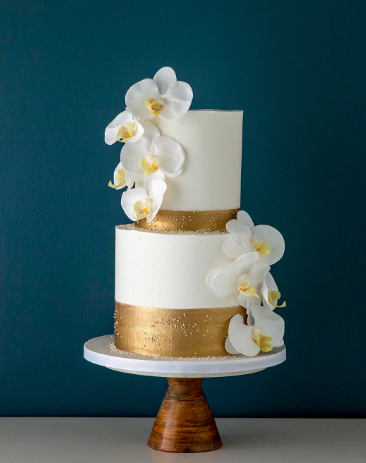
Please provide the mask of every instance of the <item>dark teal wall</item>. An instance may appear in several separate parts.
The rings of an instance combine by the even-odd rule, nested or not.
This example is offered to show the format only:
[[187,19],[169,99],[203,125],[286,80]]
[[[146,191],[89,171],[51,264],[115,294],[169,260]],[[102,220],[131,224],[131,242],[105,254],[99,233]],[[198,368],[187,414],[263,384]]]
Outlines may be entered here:
[[172,1],[1,1],[0,14],[0,101],[1,302],[0,325],[0,415],[155,415],[167,386],[165,380],[121,374],[87,363],[82,356],[83,343],[91,337],[112,333],[114,294],[114,226],[127,221],[119,205],[121,196],[107,187],[121,147],[104,145],[104,128],[124,106],[124,94],[132,83],[152,75],[163,65],[173,66],[180,79],[190,83],[195,93],[192,108],[244,109],[242,205],[258,223],[268,223],[279,229],[286,238],[287,251],[273,272],[289,305],[280,312],[286,319],[288,355],[286,364],[251,376],[205,380],[205,390],[216,416],[366,416],[364,357],[366,315],[364,282],[365,170],[365,23],[366,5],[364,1]]

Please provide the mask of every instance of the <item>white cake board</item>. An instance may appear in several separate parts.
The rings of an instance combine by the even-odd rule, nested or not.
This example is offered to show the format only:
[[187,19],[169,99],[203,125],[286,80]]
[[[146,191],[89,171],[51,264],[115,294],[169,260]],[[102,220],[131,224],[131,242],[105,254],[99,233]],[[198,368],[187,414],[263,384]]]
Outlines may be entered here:
[[86,342],[84,346],[84,358],[90,362],[116,371],[140,375],[173,378],[202,378],[232,376],[241,375],[258,372],[270,367],[283,363],[286,359],[286,347],[274,348],[270,353],[261,353],[255,357],[246,357],[242,356],[232,357],[223,357],[195,359],[173,358],[163,358],[129,354],[128,352],[115,351],[111,349],[111,345],[114,345],[114,335],[106,335],[100,337],[94,338]]

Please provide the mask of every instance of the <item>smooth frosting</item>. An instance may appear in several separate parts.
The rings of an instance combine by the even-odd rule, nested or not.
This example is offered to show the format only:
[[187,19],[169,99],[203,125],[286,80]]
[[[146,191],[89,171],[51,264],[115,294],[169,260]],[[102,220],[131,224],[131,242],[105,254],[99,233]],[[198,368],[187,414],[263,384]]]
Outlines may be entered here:
[[221,247],[228,234],[215,232],[199,233],[167,233],[135,230],[127,226],[118,226],[116,230],[115,281],[115,298],[117,302],[140,306],[177,309],[233,307],[238,305],[236,299],[232,294],[222,299],[218,298],[206,282],[206,278],[209,273],[232,260],[223,253]]
[[240,208],[242,144],[242,129],[243,111],[191,110],[178,120],[165,120],[158,118],[151,120],[159,129],[162,135],[174,138],[183,146],[186,156],[182,174],[173,178],[166,178],[168,189],[160,209],[180,211],[196,211]]

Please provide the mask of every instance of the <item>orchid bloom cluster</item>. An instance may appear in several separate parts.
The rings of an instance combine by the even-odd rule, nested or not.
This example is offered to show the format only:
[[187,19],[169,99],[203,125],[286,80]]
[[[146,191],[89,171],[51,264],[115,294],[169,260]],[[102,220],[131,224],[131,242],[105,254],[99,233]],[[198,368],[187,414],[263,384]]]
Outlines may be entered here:
[[207,282],[218,297],[223,298],[233,293],[239,304],[245,308],[247,313],[247,324],[245,324],[242,316],[238,314],[231,319],[227,338],[225,344],[225,348],[229,354],[242,354],[246,356],[256,356],[260,351],[269,352],[275,347],[283,346],[284,326],[284,321],[274,310],[279,307],[285,307],[286,303],[279,304],[281,295],[273,277],[270,272],[271,265],[280,260],[284,253],[285,245],[282,235],[275,228],[265,225],[255,226],[248,213],[239,210],[236,219],[229,221],[226,226],[230,234],[229,238],[223,242],[222,248],[224,253],[233,260],[208,275]]
[[192,101],[193,93],[188,83],[177,81],[175,71],[169,67],[164,67],[157,72],[153,79],[145,79],[133,85],[127,92],[125,97],[126,109],[115,118],[107,127],[105,131],[105,141],[109,146],[118,141],[124,143],[120,156],[120,161],[114,172],[113,182],[108,182],[110,187],[118,190],[128,187],[122,194],[121,204],[124,211],[129,218],[134,221],[146,218],[148,224],[152,221],[160,209],[167,186],[164,177],[175,177],[181,174],[185,156],[183,148],[175,139],[161,135],[157,127],[151,120],[157,117],[167,120],[175,120],[180,118],[188,111]]

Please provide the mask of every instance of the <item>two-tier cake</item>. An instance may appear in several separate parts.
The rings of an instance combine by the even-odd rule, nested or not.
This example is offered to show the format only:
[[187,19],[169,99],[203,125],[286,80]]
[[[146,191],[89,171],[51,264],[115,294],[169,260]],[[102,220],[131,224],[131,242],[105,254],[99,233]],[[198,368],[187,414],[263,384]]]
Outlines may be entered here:
[[115,323],[115,348],[134,354],[163,357],[204,357],[238,355],[252,356],[283,344],[284,320],[274,311],[280,296],[269,267],[283,256],[284,242],[281,234],[273,228],[265,225],[255,226],[248,214],[240,209],[243,111],[189,110],[193,95],[189,84],[177,81],[172,68],[162,68],[153,79],[146,79],[132,86],[126,94],[126,109],[106,128],[106,142],[111,145],[118,140],[125,143],[110,186],[115,189],[124,189],[121,202],[123,210],[135,224],[116,226]]

